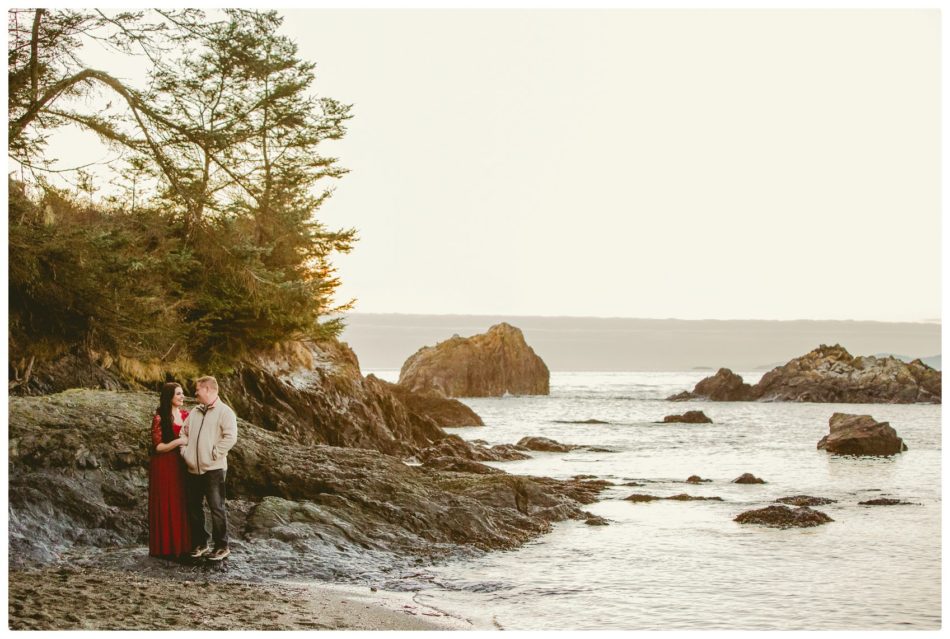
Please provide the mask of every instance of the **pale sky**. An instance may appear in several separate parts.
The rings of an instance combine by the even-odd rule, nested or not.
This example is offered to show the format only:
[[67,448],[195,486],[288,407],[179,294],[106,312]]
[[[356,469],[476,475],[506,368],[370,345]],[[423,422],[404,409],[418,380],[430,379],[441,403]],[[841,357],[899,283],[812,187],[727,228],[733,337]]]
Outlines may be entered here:
[[467,11],[298,11],[288,11],[285,32],[298,41],[302,56],[318,62],[318,91],[355,105],[348,136],[332,150],[352,172],[342,180],[322,216],[331,225],[356,226],[362,238],[351,255],[337,260],[344,283],[340,297],[355,297],[362,312],[451,313],[702,318],[921,320],[940,317],[940,17],[938,11]]
[[786,11],[532,10],[313,10],[287,10],[284,32],[299,43],[301,57],[317,62],[317,92],[354,105],[347,137],[325,149],[350,170],[319,215],[331,227],[356,227],[361,238],[351,255],[336,258],[343,284],[339,299],[357,298],[356,311],[447,314],[555,315],[701,319],[846,319],[916,321],[941,317],[940,246],[940,13],[935,10]]

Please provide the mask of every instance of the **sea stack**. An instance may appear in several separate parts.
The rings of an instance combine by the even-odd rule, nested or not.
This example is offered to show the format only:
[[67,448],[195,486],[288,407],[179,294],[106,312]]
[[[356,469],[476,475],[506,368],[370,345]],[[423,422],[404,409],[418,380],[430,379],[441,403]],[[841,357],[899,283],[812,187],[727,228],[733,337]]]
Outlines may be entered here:
[[399,385],[416,392],[434,391],[448,397],[496,397],[506,395],[548,395],[550,374],[545,363],[526,342],[520,329],[505,323],[492,326],[486,333],[466,338],[455,336],[432,347],[424,347],[406,360],[400,372]]

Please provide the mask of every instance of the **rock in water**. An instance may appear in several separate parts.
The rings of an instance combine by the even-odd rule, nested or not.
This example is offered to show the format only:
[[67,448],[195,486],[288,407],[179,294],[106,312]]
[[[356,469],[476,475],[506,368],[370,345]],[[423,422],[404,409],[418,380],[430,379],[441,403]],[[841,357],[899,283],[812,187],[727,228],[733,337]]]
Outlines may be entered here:
[[783,505],[772,505],[765,508],[743,512],[733,519],[737,522],[744,524],[756,524],[779,528],[802,527],[812,527],[835,521],[825,514],[807,507],[802,507],[793,509]]
[[754,387],[745,384],[741,377],[726,369],[721,369],[713,376],[700,381],[691,392],[685,391],[667,398],[672,401],[703,399],[715,401],[782,401],[844,403],[941,403],[941,373],[918,360],[905,363],[893,357],[855,357],[839,345],[830,346],[822,345],[812,351],[768,372]]
[[695,424],[702,423],[713,423],[713,421],[701,411],[688,411],[681,415],[669,415],[663,418],[663,423],[691,423]]
[[915,403],[920,402],[941,403],[941,373],[916,360],[908,364],[892,357],[853,357],[841,345],[827,346],[823,345],[809,353],[767,373],[754,388],[756,398],[769,401],[792,401],[846,403]]
[[834,413],[829,421],[830,434],[822,438],[817,445],[817,449],[824,449],[831,453],[851,455],[874,455],[883,456],[896,454],[908,450],[906,446],[893,428],[886,422],[878,422],[868,415],[857,415]]
[[691,399],[706,399],[714,401],[744,401],[752,399],[752,387],[744,382],[742,377],[725,368],[721,368],[716,374],[700,381],[691,393],[685,392],[669,397],[670,401],[679,401]]
[[517,442],[516,446],[525,448],[529,450],[548,452],[569,452],[578,447],[573,445],[563,444],[551,439],[543,437],[525,437]]
[[760,478],[756,477],[750,473],[744,473],[733,481],[732,483],[745,484],[765,484],[766,482]]
[[490,328],[487,333],[465,338],[455,336],[432,347],[424,347],[406,360],[400,372],[399,385],[416,392],[435,391],[447,397],[485,397],[511,395],[549,395],[549,370],[543,361],[527,344],[520,330],[506,323],[501,323]]

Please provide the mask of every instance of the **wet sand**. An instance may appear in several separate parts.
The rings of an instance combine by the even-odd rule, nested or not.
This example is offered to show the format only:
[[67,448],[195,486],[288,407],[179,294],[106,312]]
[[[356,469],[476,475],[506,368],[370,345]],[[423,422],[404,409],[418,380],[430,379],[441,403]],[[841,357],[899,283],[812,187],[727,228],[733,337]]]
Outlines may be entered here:
[[440,630],[475,629],[471,622],[448,615],[414,602],[411,593],[375,592],[365,587],[275,582],[253,583],[234,581],[179,580],[89,567],[47,567],[9,572],[9,627],[14,630]]

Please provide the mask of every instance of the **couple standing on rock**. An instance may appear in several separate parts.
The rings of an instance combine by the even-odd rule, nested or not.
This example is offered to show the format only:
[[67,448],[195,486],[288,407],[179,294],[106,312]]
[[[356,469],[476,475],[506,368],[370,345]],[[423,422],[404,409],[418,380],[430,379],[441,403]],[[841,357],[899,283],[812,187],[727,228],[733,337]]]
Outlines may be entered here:
[[[201,404],[190,413],[182,409],[185,397],[182,387],[176,383],[166,383],[161,390],[160,403],[152,422],[152,450],[149,480],[149,555],[174,559],[187,554],[194,559],[204,557],[218,562],[229,555],[225,484],[228,452],[237,441],[237,426],[235,412],[218,397],[218,385],[215,377],[205,376],[196,381],[196,397]],[[210,544],[204,510],[205,499],[211,512],[213,548]]]

